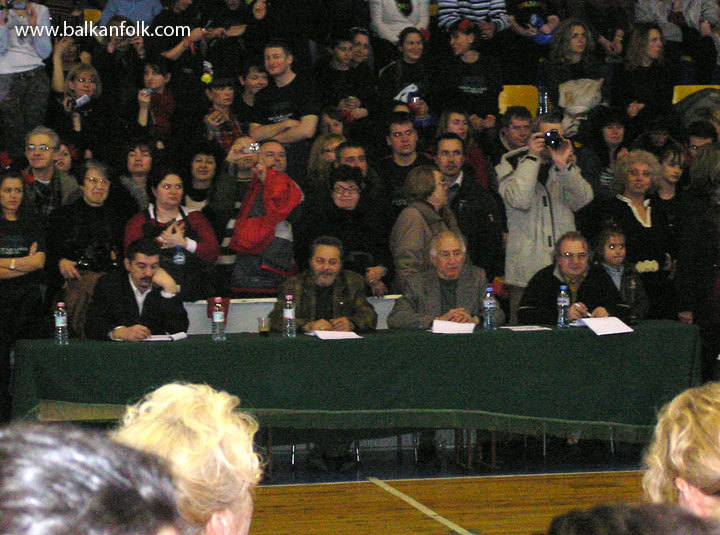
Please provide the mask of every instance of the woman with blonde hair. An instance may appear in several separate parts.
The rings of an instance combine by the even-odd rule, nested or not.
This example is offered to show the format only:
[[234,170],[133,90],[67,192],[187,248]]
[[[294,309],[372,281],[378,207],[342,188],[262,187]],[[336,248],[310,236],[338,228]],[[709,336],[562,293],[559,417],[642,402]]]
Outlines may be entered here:
[[48,125],[56,131],[62,139],[76,149],[81,158],[93,158],[107,161],[111,159],[112,136],[118,132],[107,126],[117,124],[115,111],[108,99],[102,99],[102,84],[97,71],[93,66],[85,63],[76,63],[69,70],[65,79],[64,92],[61,94],[56,92],[51,96],[48,113]]
[[677,311],[673,302],[673,288],[670,275],[674,270],[674,263],[673,259],[676,255],[676,247],[672,242],[670,230],[666,215],[649,196],[655,191],[662,174],[662,167],[654,155],[644,150],[633,150],[623,157],[618,159],[614,167],[614,187],[618,194],[604,203],[602,210],[604,224],[615,224],[624,230],[626,238],[626,262],[631,263],[639,274],[650,300],[649,319],[674,318]]
[[310,199],[325,195],[330,186],[329,179],[329,175],[335,161],[335,149],[347,139],[344,136],[330,132],[318,136],[313,143],[308,159],[308,168],[307,177],[303,189]]
[[710,383],[689,389],[678,395],[660,410],[652,441],[643,458],[644,472],[642,483],[645,497],[651,502],[677,504],[701,517],[720,519],[720,383]]
[[253,451],[253,440],[259,424],[252,416],[237,410],[240,402],[237,397],[205,385],[170,383],[150,393],[136,405],[128,407],[120,428],[113,434],[116,440],[129,446],[158,455],[169,462],[176,482],[179,507],[185,523],[184,534],[245,535],[249,532],[253,507],[254,490],[262,476],[262,464],[259,455]]

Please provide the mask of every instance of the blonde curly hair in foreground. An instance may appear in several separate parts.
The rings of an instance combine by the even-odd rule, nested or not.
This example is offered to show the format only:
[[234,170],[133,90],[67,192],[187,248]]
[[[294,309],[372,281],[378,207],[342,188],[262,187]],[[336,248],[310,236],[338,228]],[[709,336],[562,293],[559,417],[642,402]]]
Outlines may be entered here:
[[253,492],[262,475],[262,464],[259,455],[253,451],[253,438],[258,429],[258,422],[251,416],[236,410],[240,402],[239,398],[222,391],[217,391],[206,385],[171,383],[150,393],[136,405],[128,407],[120,428],[113,434],[116,441],[152,453],[169,460],[178,490],[179,507],[190,533],[200,533],[215,511],[234,510],[252,500]]
[[663,407],[659,414],[652,441],[645,453],[643,461],[644,468],[643,487],[646,499],[656,503],[663,502],[677,504],[679,500],[678,491],[675,484],[676,478],[681,477],[707,495],[712,496],[720,494],[720,383],[708,383],[702,386],[686,390]]

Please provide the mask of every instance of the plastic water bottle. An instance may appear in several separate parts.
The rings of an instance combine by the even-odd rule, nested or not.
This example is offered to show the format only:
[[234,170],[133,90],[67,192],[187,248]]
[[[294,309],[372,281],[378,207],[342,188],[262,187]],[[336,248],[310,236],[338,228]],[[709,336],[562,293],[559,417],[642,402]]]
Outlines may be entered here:
[[283,310],[283,337],[296,338],[296,328],[295,307],[292,295],[285,295],[285,302]]
[[487,287],[485,293],[483,300],[484,322],[484,329],[491,331],[497,329],[497,318],[496,316],[497,302],[492,293],[492,287]]
[[186,256],[181,245],[177,245],[175,253],[173,257],[173,263],[176,265],[184,266],[186,262]]
[[212,340],[216,342],[222,341],[226,341],[227,338],[225,332],[225,314],[222,303],[222,298],[220,297],[213,298],[212,321]]
[[65,308],[65,302],[58,302],[56,309],[54,312],[55,336],[55,343],[58,345],[69,345],[69,338],[67,314]]
[[561,285],[557,300],[557,306],[558,312],[557,327],[560,328],[565,328],[569,327],[570,322],[569,320],[570,296],[566,285]]
[[544,87],[542,86],[538,88],[538,109],[537,111],[538,115],[542,114],[546,114],[550,112],[550,108],[549,91]]

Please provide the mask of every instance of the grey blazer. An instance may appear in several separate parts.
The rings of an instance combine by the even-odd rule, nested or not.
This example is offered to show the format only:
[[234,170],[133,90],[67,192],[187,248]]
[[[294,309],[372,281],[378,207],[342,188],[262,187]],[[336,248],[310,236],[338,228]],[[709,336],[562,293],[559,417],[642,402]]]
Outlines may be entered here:
[[[431,327],[434,319],[442,314],[441,307],[440,285],[437,273],[434,268],[410,276],[407,280],[404,294],[396,301],[387,321],[389,328],[412,328],[427,329]],[[482,303],[487,281],[484,270],[466,263],[462,269],[458,280],[456,309],[462,307],[473,316],[482,317]],[[497,312],[498,323],[504,323],[504,314],[498,307]]]

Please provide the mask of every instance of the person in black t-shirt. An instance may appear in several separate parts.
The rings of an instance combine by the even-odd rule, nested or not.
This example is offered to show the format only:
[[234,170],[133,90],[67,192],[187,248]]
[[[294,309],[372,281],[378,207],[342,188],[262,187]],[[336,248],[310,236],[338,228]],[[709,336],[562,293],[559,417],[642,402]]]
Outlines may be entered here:
[[433,161],[431,157],[423,153],[417,153],[418,134],[413,125],[412,117],[408,113],[396,112],[391,115],[389,122],[386,140],[392,151],[391,155],[381,160],[377,169],[381,184],[386,194],[384,196],[392,203],[393,221],[407,204],[403,189],[407,175],[413,168],[422,165],[432,165]]
[[315,99],[316,90],[313,80],[297,74],[292,69],[293,55],[288,45],[279,41],[271,41],[266,45],[264,53],[265,67],[269,75],[273,79],[269,86],[258,93],[255,105],[256,110],[255,118],[250,124],[250,136],[258,141],[272,139],[284,144],[288,154],[288,173],[295,181],[302,181],[306,172],[310,141],[314,137],[318,121],[319,107]]

